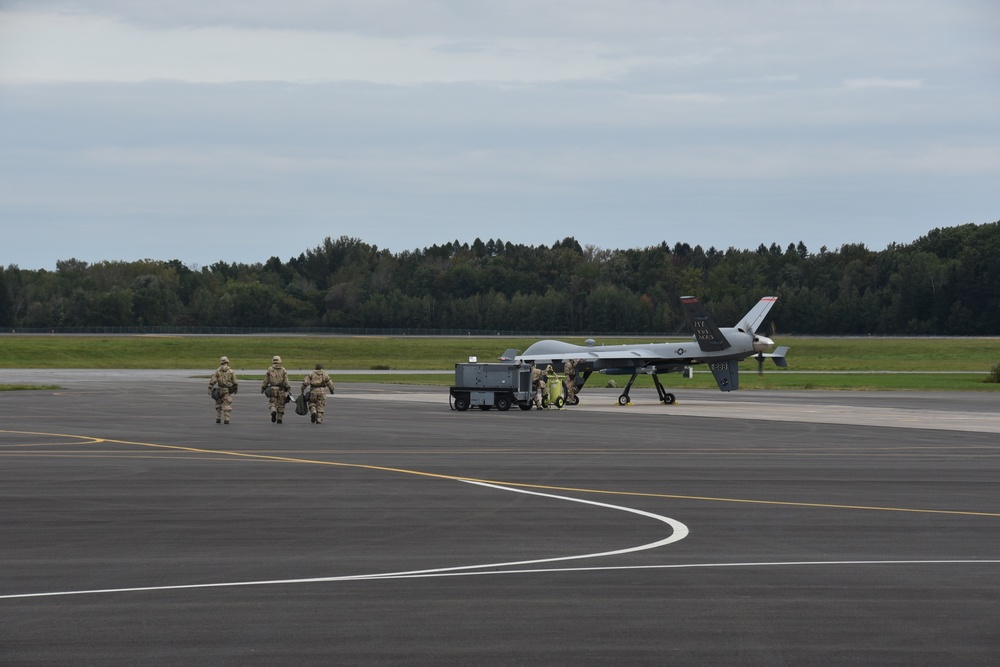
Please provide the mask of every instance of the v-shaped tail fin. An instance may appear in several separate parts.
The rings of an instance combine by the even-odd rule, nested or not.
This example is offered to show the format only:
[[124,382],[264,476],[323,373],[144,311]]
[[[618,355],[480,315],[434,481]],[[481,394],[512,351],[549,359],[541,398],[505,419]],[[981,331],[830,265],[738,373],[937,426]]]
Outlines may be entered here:
[[765,296],[742,318],[737,328],[747,333],[757,333],[759,327],[771,308],[778,299],[774,296]]
[[687,318],[692,325],[696,341],[703,352],[710,352],[721,351],[729,348],[730,344],[709,314],[707,314],[698,299],[692,296],[685,296],[680,298]]

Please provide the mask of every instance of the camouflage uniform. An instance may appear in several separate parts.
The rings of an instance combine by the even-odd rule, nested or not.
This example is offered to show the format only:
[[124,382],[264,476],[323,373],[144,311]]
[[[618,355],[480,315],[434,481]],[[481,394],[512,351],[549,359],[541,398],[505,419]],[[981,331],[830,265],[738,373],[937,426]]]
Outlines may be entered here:
[[533,402],[537,409],[543,409],[543,399],[547,398],[548,393],[546,373],[536,366],[532,368],[532,385],[534,389]]
[[280,356],[274,356],[272,360],[272,366],[267,369],[261,387],[261,393],[265,393],[269,387],[269,409],[272,422],[282,423],[286,402],[291,386],[288,381],[287,372],[282,366]]
[[304,395],[308,389],[308,401],[310,417],[313,423],[323,423],[326,401],[326,389],[328,388],[332,396],[336,392],[331,378],[323,369],[322,364],[316,364],[314,371],[305,376],[301,390]]
[[220,360],[220,366],[213,374],[209,382],[208,393],[212,396],[213,388],[218,388],[218,397],[215,401],[216,417],[216,423],[224,422],[229,425],[233,401],[232,396],[238,391],[238,380],[230,367],[228,358],[224,355]]
[[576,367],[579,360],[567,360],[564,365],[564,369],[565,379],[564,383],[566,390],[566,394],[565,399],[567,404],[571,404],[577,390],[576,379],[577,376]]

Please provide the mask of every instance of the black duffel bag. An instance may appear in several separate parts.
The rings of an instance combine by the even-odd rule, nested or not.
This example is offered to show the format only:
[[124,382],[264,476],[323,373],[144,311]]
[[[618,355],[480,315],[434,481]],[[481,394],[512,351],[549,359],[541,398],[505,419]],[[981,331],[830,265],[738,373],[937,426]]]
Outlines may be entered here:
[[308,404],[307,397],[305,393],[301,393],[295,400],[295,410],[296,414],[300,415],[304,415],[308,414]]

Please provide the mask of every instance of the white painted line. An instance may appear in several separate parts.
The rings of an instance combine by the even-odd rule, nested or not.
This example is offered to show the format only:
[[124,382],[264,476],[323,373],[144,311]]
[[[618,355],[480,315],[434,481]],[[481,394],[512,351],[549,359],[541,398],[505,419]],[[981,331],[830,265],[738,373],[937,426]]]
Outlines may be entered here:
[[525,494],[622,511],[658,520],[670,526],[672,531],[668,537],[646,544],[611,551],[538,559],[397,572],[302,579],[273,580],[124,588],[0,595],[0,599],[11,599],[161,591],[231,587],[244,587],[268,585],[318,583],[380,579],[393,579],[438,576],[462,573],[489,568],[504,568],[618,555],[657,548],[682,540],[688,535],[688,529],[683,523],[667,517],[632,508],[593,501],[468,480],[457,480],[465,483],[515,493]]
[[579,572],[657,570],[672,569],[695,569],[760,568],[818,566],[866,566],[965,565],[1000,565],[1000,560],[976,560],[960,559],[958,560],[886,560],[812,561],[754,562],[712,563],[692,563],[622,566],[606,566],[520,569],[458,572],[444,572],[424,574],[402,574],[395,576],[357,576],[355,580],[386,579],[403,579],[433,577],[479,576],[492,575],[573,573]]
[[[861,566],[905,566],[1000,565],[1000,560],[982,560],[957,559],[953,560],[881,560],[746,562],[719,563],[689,563],[625,566],[596,566],[592,567],[457,571],[463,568],[390,573],[299,579],[253,581],[126,588],[5,595],[0,595],[0,599],[16,599],[120,593],[173,591],[177,590],[300,584],[447,577],[532,574],[545,574],[610,571],[626,571],[679,569],[721,569],[825,566],[830,567]],[[469,567],[491,567],[485,565]]]

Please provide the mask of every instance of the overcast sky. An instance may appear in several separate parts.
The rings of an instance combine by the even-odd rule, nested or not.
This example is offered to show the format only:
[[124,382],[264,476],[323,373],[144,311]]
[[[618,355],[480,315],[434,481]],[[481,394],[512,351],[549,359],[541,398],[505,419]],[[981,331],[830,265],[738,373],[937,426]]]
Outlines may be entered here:
[[349,236],[398,252],[476,238],[549,245],[568,236],[603,249],[682,243],[724,249],[804,242],[811,251],[860,242],[873,249],[912,241],[935,227],[1000,221],[1000,4],[995,0],[699,0],[286,0],[282,3],[223,0],[0,0],[0,265],[54,269],[57,260],[179,259],[187,265],[290,259],[332,237]]

